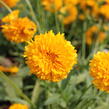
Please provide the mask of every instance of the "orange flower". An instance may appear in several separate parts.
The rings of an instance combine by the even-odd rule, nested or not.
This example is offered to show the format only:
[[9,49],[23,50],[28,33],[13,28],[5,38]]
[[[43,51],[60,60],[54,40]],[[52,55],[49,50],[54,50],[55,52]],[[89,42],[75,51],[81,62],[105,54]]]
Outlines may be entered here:
[[59,33],[55,35],[52,31],[47,32],[49,33],[41,34],[36,36],[34,41],[29,42],[27,46],[25,48],[24,56],[25,56],[27,61],[26,62],[30,69],[32,73],[36,75],[39,78],[43,80],[48,80],[53,82],[57,82],[65,78],[67,78],[68,73],[69,73],[72,68],[77,62],[77,54],[75,49],[71,44],[70,42],[65,40],[64,35]]
[[16,4],[21,0],[3,0],[8,6],[12,8],[16,6]]
[[78,13],[78,11],[76,7],[72,5],[68,5],[64,6],[63,8],[61,8],[60,12],[62,13],[59,15],[59,19],[62,21],[63,21],[64,24],[69,24],[76,20]]
[[14,42],[19,43],[27,41],[31,39],[35,33],[36,32],[36,28],[37,28],[35,24],[29,19],[27,17],[21,18],[18,17],[19,12],[20,11],[16,10],[14,11],[2,19],[2,22],[6,23],[1,26],[2,28],[2,32],[3,32],[5,37],[9,40]]
[[109,92],[109,52],[98,52],[98,53],[94,55],[94,57],[90,62],[90,73],[94,80],[93,79],[93,84],[99,89],[103,91],[105,91]]
[[93,44],[92,43],[92,42],[97,41],[101,42],[106,38],[106,34],[105,33],[100,31],[98,27],[94,25],[95,26],[93,26],[87,30],[86,35],[86,43],[89,45]]
[[42,5],[44,6],[47,11],[53,12],[57,11],[62,7],[63,1],[61,0],[41,0]]
[[77,5],[79,2],[79,0],[64,0],[64,4],[67,5],[67,4],[70,5],[68,4]]
[[107,19],[109,19],[109,4],[104,4],[106,5],[102,5],[100,8],[99,13]]
[[[97,34],[98,30],[98,27],[94,25],[95,26],[93,26],[87,30],[86,35],[86,43],[90,45],[92,44],[93,40],[93,35]],[[97,37],[95,36],[94,36],[95,38]]]
[[29,109],[27,105],[21,104],[13,104],[8,108],[11,109]]
[[6,16],[2,18],[2,22],[5,23],[9,23],[13,20],[17,19],[19,15],[19,10],[15,10]]

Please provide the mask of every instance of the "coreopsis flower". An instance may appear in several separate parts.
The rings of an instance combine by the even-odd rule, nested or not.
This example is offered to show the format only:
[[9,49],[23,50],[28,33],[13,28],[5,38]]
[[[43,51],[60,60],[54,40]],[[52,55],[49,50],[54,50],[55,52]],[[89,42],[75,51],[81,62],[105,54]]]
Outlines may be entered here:
[[8,108],[11,109],[29,109],[27,105],[21,104],[13,104]]
[[9,23],[13,20],[17,19],[19,16],[19,10],[15,10],[13,11],[9,14],[6,16],[2,18],[2,22],[5,23]]
[[48,80],[53,82],[57,82],[67,77],[68,74],[72,68],[77,62],[77,54],[75,48],[72,46],[70,42],[65,40],[64,35],[59,33],[55,35],[52,31],[48,31],[50,32],[44,34],[36,35],[35,40],[28,43],[28,44],[25,48],[24,56],[26,57],[26,62],[30,69],[32,73],[36,75],[39,78],[43,80]]
[[86,14],[88,14],[92,16],[93,17],[97,17],[99,12],[99,6],[96,0],[85,0],[83,1],[79,0],[80,9]]
[[105,2],[109,4],[109,0],[105,0]]
[[63,0],[41,0],[42,5],[44,6],[45,10],[52,12],[58,11],[62,6],[63,4]]
[[60,20],[61,21],[65,24],[69,24],[75,21],[77,17],[78,13],[78,12],[77,8],[73,5],[68,5],[64,6],[62,9],[61,7],[60,13],[62,13],[58,16]]
[[64,4],[67,5],[67,4],[70,5],[68,4],[77,5],[79,2],[79,0],[64,0]]
[[36,31],[36,27],[37,28],[35,24],[28,18],[27,17],[21,18],[18,17],[19,11],[15,10],[17,11],[14,11],[2,19],[2,22],[4,22],[4,25],[0,26],[2,27],[2,31],[4,34],[4,35],[8,40],[18,43],[24,42],[30,40],[32,38]]
[[89,46],[90,44],[91,46],[92,42],[96,41],[101,42],[106,38],[106,34],[104,32],[100,31],[98,27],[95,25],[93,26],[87,30],[86,35],[86,42]]
[[98,36],[99,34],[98,39],[98,41],[101,42],[106,38],[106,36],[105,32],[99,32]]
[[103,16],[107,19],[109,19],[109,4],[104,4],[106,5],[102,5],[99,10],[99,14]]
[[16,6],[16,4],[21,0],[3,0],[3,2],[5,2],[8,6],[12,8]]
[[91,7],[91,8],[95,6],[96,5],[96,1],[94,0],[85,0],[83,1],[79,0],[79,5],[80,3],[81,8],[86,9],[87,7]]
[[109,92],[109,52],[98,52],[98,53],[94,55],[94,57],[90,62],[90,73],[93,78],[93,84],[99,89],[103,91],[105,91]]
[[8,72],[12,74],[16,74],[18,72],[19,68],[15,66],[11,67],[7,67],[0,65],[0,71],[4,72]]

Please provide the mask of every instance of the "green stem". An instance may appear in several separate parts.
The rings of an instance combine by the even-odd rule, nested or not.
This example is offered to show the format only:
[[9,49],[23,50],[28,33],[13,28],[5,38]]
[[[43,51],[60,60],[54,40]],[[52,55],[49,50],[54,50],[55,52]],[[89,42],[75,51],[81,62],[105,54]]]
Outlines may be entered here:
[[92,86],[92,84],[88,86],[84,92],[85,93],[82,93],[78,100],[80,101],[76,104],[76,108],[78,105],[81,101],[81,100],[86,93]]
[[8,84],[10,84],[18,95],[24,99],[30,104],[32,105],[31,101],[21,90],[13,81],[9,79],[9,77],[4,74],[4,73],[0,71],[0,77],[5,80]]
[[37,79],[32,93],[32,98],[31,99],[33,104],[37,103],[40,92],[41,94],[40,81],[38,80]]
[[11,14],[12,11],[10,7],[4,2],[2,1],[4,0],[0,0],[0,2]]
[[91,54],[87,57],[86,62],[88,63],[92,56],[97,52],[98,48],[99,42],[98,43],[97,39],[94,47],[92,53],[89,53]]
[[85,35],[86,27],[86,21],[83,26],[83,32],[85,33],[83,33],[82,46],[82,59],[85,60],[86,50],[86,39]]
[[33,9],[31,4],[29,0],[25,0],[31,12],[32,17],[36,23],[38,27],[38,31],[41,33],[42,32],[41,29],[40,25],[36,17]]
[[56,28],[57,32],[60,32],[59,23],[57,17],[57,12],[55,12],[55,18]]

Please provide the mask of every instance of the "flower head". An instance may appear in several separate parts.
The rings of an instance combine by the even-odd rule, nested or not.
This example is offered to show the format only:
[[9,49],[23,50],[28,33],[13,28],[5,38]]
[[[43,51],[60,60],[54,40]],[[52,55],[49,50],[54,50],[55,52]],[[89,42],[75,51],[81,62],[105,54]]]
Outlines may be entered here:
[[8,108],[11,109],[28,109],[28,106],[23,104],[13,104]]
[[77,5],[79,2],[79,0],[64,0],[64,3],[70,5],[68,4]]
[[63,9],[62,7],[60,11],[61,13],[59,16],[60,20],[63,21],[64,24],[69,24],[76,20],[78,13],[78,12],[77,8],[73,5],[67,5],[63,7]]
[[109,19],[109,4],[105,4],[104,6],[103,4],[99,10],[99,13],[107,19]]
[[90,62],[90,73],[94,80],[93,79],[93,83],[98,89],[109,92],[109,52],[98,52],[98,53],[94,55],[94,57]]
[[0,27],[2,27],[2,31],[4,34],[4,35],[8,40],[18,43],[24,42],[30,40],[32,38],[36,31],[36,25],[31,20],[26,17],[22,18],[19,18],[18,15],[19,11],[15,11],[13,12],[2,19],[2,22],[6,23]]
[[13,20],[17,19],[19,15],[19,10],[15,10],[11,12],[11,13],[6,16],[2,18],[2,22],[5,23],[9,23]]
[[63,1],[61,0],[41,0],[42,5],[44,6],[47,11],[53,12],[57,11],[62,7]]
[[77,55],[76,51],[69,41],[66,41],[64,37],[64,34],[60,34],[60,33],[55,35],[52,31],[47,32],[49,33],[41,34],[36,36],[34,41],[29,42],[27,46],[25,48],[24,56],[25,56],[27,61],[26,62],[30,69],[32,73],[36,75],[38,77],[43,80],[47,80],[55,82],[59,81],[67,77],[68,74],[74,65],[77,61]]
[[106,34],[104,32],[100,31],[98,27],[95,25],[93,26],[87,30],[86,35],[86,42],[89,46],[90,44],[91,46],[92,42],[96,41],[101,42],[106,38]]
[[21,0],[3,0],[8,6],[12,8],[12,7],[16,6],[16,4]]

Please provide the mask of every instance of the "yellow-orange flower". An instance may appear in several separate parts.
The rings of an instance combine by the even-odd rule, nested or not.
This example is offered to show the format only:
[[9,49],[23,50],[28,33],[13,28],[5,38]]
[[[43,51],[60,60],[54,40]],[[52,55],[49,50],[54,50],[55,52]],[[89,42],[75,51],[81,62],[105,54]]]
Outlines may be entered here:
[[55,82],[59,81],[67,77],[68,74],[74,65],[77,61],[77,54],[75,49],[71,44],[70,42],[65,40],[64,35],[59,33],[55,35],[52,31],[48,31],[50,32],[44,34],[36,35],[35,40],[28,43],[28,44],[25,48],[24,56],[25,56],[27,61],[26,62],[30,69],[32,73],[36,75],[38,77],[43,80],[47,80]]
[[11,8],[16,6],[16,4],[21,0],[3,0],[10,8],[11,6]]
[[98,32],[98,27],[94,25],[95,26],[93,26],[87,30],[86,35],[86,43],[90,45],[91,43],[92,45],[93,39],[93,34],[95,38],[95,40],[97,36],[96,37],[95,34],[97,35]]
[[8,108],[11,109],[29,109],[27,105],[21,104],[13,104]]
[[82,0],[84,1],[79,0],[79,2],[81,10],[83,10],[84,13],[87,14],[91,15],[93,17],[97,17],[99,12],[99,5],[98,5],[96,0]]
[[109,0],[105,0],[105,2],[109,4]]
[[69,24],[76,20],[78,13],[78,12],[77,8],[73,5],[68,5],[64,6],[63,8],[61,8],[60,12],[62,13],[59,15],[59,19],[62,21],[63,21],[64,24]]
[[64,0],[64,4],[67,5],[67,4],[70,5],[68,4],[77,5],[79,2],[79,0]]
[[98,39],[98,41],[101,42],[106,38],[106,36],[105,32],[99,32],[98,36],[99,34]]
[[19,68],[15,66],[11,67],[7,67],[0,65],[0,71],[5,72],[10,72],[12,74],[16,74],[18,72]]
[[107,19],[109,19],[109,4],[104,4],[106,5],[102,5],[99,11],[99,13]]
[[18,43],[24,42],[30,40],[32,38],[36,31],[36,25],[29,19],[27,17],[21,18],[18,17],[19,11],[17,10],[15,11],[14,11],[2,19],[2,22],[4,22],[4,25],[0,26],[2,27],[2,31],[4,34],[4,35],[8,40]]
[[93,26],[87,30],[86,35],[86,42],[89,46],[90,44],[91,46],[92,42],[96,41],[101,42],[106,38],[106,34],[104,32],[100,31],[98,27],[95,25]]
[[13,20],[17,19],[19,15],[19,10],[15,10],[11,12],[11,13],[6,16],[2,18],[2,22],[5,23],[9,23]]
[[109,92],[109,52],[98,52],[98,53],[94,55],[94,57],[90,62],[90,73],[94,80],[93,79],[93,84],[99,89],[103,91],[105,91]]
[[63,1],[61,0],[42,0],[41,2],[44,7],[47,11],[53,12],[57,11],[62,7],[63,3]]

